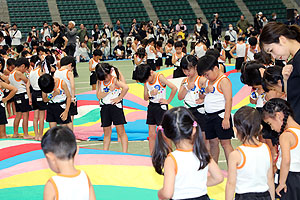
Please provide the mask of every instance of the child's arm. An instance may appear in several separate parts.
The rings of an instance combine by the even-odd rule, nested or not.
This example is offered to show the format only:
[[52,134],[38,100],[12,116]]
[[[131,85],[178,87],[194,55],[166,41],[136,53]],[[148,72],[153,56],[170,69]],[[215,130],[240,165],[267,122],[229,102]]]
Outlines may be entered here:
[[229,129],[230,127],[230,120],[232,105],[232,86],[230,80],[227,78],[223,78],[220,82],[220,88],[223,93],[225,100],[225,111],[224,118],[222,122],[222,125],[223,129]]
[[233,58],[237,58],[237,56],[234,56],[233,53],[236,49],[236,45],[230,50],[229,54],[230,52],[230,54]]
[[70,81],[71,89],[71,102],[74,102],[75,104],[75,84],[74,75],[72,71],[68,71],[68,76]]
[[207,46],[205,45],[203,45],[203,50],[206,51],[207,51]]
[[66,101],[66,107],[64,111],[60,116],[63,121],[65,121],[67,118],[71,102],[71,95],[68,88],[67,84],[63,81],[62,82],[62,89],[63,89],[65,93],[67,98]]
[[89,64],[89,71],[93,71],[92,66],[93,59],[90,59]]
[[229,156],[228,163],[228,175],[226,187],[225,194],[225,199],[228,200],[233,200],[234,198],[235,189],[236,185],[237,167],[238,165],[241,161],[241,157],[240,153],[236,150],[232,152],[231,152]]
[[134,55],[134,61],[136,65],[138,65],[143,62],[143,60],[142,58],[139,62],[137,59],[137,57],[138,56]]
[[30,81],[28,78],[28,82],[26,84],[26,90],[28,97],[29,101],[29,105],[32,105],[32,97],[30,91]]
[[91,179],[88,179],[89,183],[89,200],[96,200],[96,198],[94,188],[90,180]]
[[144,84],[144,100],[147,101],[149,100],[149,97],[148,90],[145,82]]
[[3,98],[2,101],[4,103],[5,103],[9,100],[16,94],[17,90],[17,88],[11,85],[4,82],[0,82],[0,85],[2,88],[10,90],[10,91],[9,95]]
[[17,70],[15,74],[16,78],[17,81],[22,80],[26,83],[28,82],[28,80],[26,76],[22,73],[18,71]]
[[220,58],[222,61],[226,61],[226,58],[224,50],[220,50],[222,51],[222,56],[220,56]]
[[172,57],[172,64],[175,64],[177,61],[175,57],[175,54],[173,54]]
[[178,98],[180,101],[184,99],[188,91],[187,88],[188,90],[188,86],[185,82],[185,80],[182,80],[180,88],[178,94]]
[[150,47],[153,52],[153,53],[157,54],[157,50],[152,46]]
[[102,92],[101,89],[100,85],[100,81],[97,81],[96,87],[97,85],[96,91],[96,95],[99,100],[103,99],[104,97],[108,95],[109,92]]
[[118,87],[122,88],[121,94],[116,98],[111,100],[111,101],[113,105],[118,103],[123,99],[127,92],[128,92],[129,88],[127,84],[121,81],[119,81],[115,79],[114,80],[115,83],[114,84]]
[[216,185],[222,183],[224,179],[224,177],[220,169],[214,160],[211,157],[210,163],[208,165],[208,170],[210,174],[211,175],[207,177],[207,185],[208,187]]
[[250,45],[246,45],[245,55],[244,60],[245,61],[247,61],[247,57],[249,46]]
[[46,184],[44,188],[44,193],[43,197],[44,195],[43,199],[46,200],[55,200],[56,198],[56,194],[55,189],[53,185],[50,180],[46,183]]
[[177,88],[174,84],[169,81],[161,74],[159,77],[160,82],[164,84],[170,88],[172,90],[170,95],[168,99],[167,100],[165,99],[160,99],[160,104],[167,104],[171,103],[172,100],[176,94],[177,90]]
[[268,171],[268,180],[269,192],[271,196],[271,199],[274,200],[275,198],[275,189],[274,182],[273,167],[273,161],[271,157],[271,162],[270,167]]
[[173,195],[174,191],[175,178],[176,174],[176,169],[175,164],[173,160],[170,156],[168,156],[165,161],[164,166],[164,179],[163,188],[161,188],[158,192],[158,198],[161,199],[171,199]]

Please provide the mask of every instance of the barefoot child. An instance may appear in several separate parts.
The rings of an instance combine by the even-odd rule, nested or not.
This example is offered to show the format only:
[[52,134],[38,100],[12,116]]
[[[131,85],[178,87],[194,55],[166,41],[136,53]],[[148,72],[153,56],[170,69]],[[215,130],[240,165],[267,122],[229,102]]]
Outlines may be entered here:
[[89,71],[91,72],[90,77],[90,85],[92,86],[92,90],[96,90],[97,77],[96,76],[95,69],[97,64],[100,63],[100,59],[102,58],[102,54],[101,50],[95,50],[93,53],[93,57],[94,58],[90,59],[89,64]]
[[181,67],[180,69],[180,64],[181,60],[185,54],[185,53],[182,52],[183,44],[181,41],[177,41],[174,46],[175,46],[175,48],[176,52],[172,55],[172,63],[174,66],[173,78],[185,77],[184,72],[183,74]]

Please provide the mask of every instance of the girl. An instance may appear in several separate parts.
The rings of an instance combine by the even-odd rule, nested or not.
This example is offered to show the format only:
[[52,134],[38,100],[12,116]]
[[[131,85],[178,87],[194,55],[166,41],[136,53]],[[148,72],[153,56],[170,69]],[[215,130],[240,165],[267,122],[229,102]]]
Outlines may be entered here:
[[157,54],[157,52],[155,48],[155,40],[156,39],[152,38],[148,40],[148,44],[145,49],[146,50],[147,58],[147,64],[150,65],[152,70],[155,71],[156,71],[156,66],[155,61]]
[[198,40],[196,44],[194,52],[195,56],[197,56],[198,59],[205,55],[205,53],[207,50],[207,48],[202,39],[202,38]]
[[89,71],[91,72],[90,77],[90,85],[92,85],[92,90],[96,90],[97,77],[96,76],[95,69],[97,65],[100,61],[100,60],[102,57],[102,51],[98,50],[95,50],[93,53],[93,57],[94,58],[90,59],[89,64]]
[[128,40],[126,46],[126,57],[124,58],[128,59],[131,59],[132,53],[132,45],[131,41]]
[[134,68],[132,76],[133,81],[134,80],[138,80],[136,79],[136,75],[135,71],[137,66],[141,64],[146,64],[147,62],[147,58],[146,53],[144,48],[138,48],[136,54],[134,56]]
[[156,63],[156,70],[160,70],[160,69],[162,65],[162,61],[163,47],[162,49],[163,42],[159,40],[159,41],[156,42],[156,47],[157,55],[155,63]]
[[173,65],[172,62],[172,56],[174,52],[175,54],[175,50],[173,46],[174,45],[174,41],[171,39],[169,39],[166,46],[165,47],[166,58],[165,63],[166,67],[171,67]]
[[[155,169],[158,174],[164,175],[164,181],[163,188],[158,191],[158,199],[188,199],[209,200],[207,193],[207,186],[217,185],[223,181],[223,176],[221,171],[216,163],[210,156],[204,144],[203,138],[200,133],[200,128],[191,112],[187,109],[183,107],[176,107],[169,110],[164,114],[161,124],[158,128],[158,131],[155,144],[155,149],[152,155],[152,162]],[[175,144],[176,150],[172,152],[170,146],[166,143],[165,138],[170,139]],[[207,175],[209,171],[210,176]]]
[[[237,44],[230,50],[230,55],[237,60],[236,61],[235,67],[238,72],[241,70],[242,63],[245,61],[246,61],[248,48],[247,45],[246,45],[243,37],[239,37],[238,40]],[[234,55],[233,54],[234,50],[236,52],[236,56]]]
[[287,93],[287,100],[290,104],[295,114],[294,119],[300,124],[300,89],[299,85],[300,79],[300,74],[299,70],[300,64],[300,30],[299,26],[295,25],[289,26],[282,23],[276,22],[271,22],[265,25],[260,36],[260,48],[264,51],[271,54],[273,58],[280,60],[287,60],[290,56],[293,58],[292,65],[288,65],[284,67],[282,72],[284,79],[285,92]]
[[[240,200],[244,199],[269,200],[274,199],[274,185],[273,180],[272,159],[270,150],[267,145],[259,142],[257,138],[260,132],[261,127],[260,123],[261,119],[260,113],[254,108],[244,106],[238,110],[234,116],[234,120],[235,130],[237,137],[243,144],[230,154],[229,158],[228,173],[228,178],[226,186],[226,200],[234,200],[232,199]],[[236,193],[234,199],[234,191]]]
[[279,141],[279,154],[278,159],[276,164],[278,169],[275,175],[276,194],[283,200],[289,200],[300,199],[300,187],[299,183],[300,179],[300,146],[298,142],[300,135],[300,125],[294,120],[293,116],[293,112],[288,102],[282,99],[278,98],[273,98],[264,105],[263,110],[263,119],[266,123],[270,124],[271,128],[278,133]]
[[126,94],[129,88],[124,82],[120,80],[119,75],[119,70],[111,65],[107,63],[103,63],[101,64],[97,64],[96,68],[97,82],[97,88],[96,95],[100,102],[101,125],[104,131],[103,149],[108,150],[110,145],[112,129],[112,122],[116,127],[117,133],[121,141],[122,147],[123,152],[127,152],[128,146],[128,139],[123,125],[127,123],[124,114],[123,109],[123,105],[122,100]]
[[225,51],[222,47],[221,43],[217,43],[214,45],[214,49],[215,49],[219,52],[218,61],[219,65],[222,65],[223,71],[221,72],[226,73],[226,67],[224,63],[225,63],[226,59]]
[[231,47],[235,44],[231,42],[230,41],[230,37],[231,36],[227,35],[223,38],[225,39],[223,43],[222,44],[223,48],[225,51],[225,55],[227,60],[228,58],[228,63],[231,64],[231,59],[232,57],[230,53]]

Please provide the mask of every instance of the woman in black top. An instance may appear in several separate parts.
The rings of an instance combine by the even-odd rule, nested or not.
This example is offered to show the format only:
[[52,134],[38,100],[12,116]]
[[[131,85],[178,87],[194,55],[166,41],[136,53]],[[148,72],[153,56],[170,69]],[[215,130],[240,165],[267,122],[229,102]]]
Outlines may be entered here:
[[61,30],[61,26],[56,22],[55,21],[52,25],[53,31],[53,36],[51,40],[51,41],[54,45],[55,46],[60,49],[63,50],[65,49],[68,42],[68,39],[67,38]]
[[282,73],[284,78],[284,86],[287,93],[287,100],[290,104],[294,112],[294,118],[298,124],[300,121],[300,66],[300,30],[299,26],[295,25],[287,25],[282,23],[276,22],[269,22],[263,29],[260,38],[260,43],[261,49],[272,55],[272,57],[279,60],[283,60],[287,61],[290,56],[292,57],[292,65],[286,65],[283,69]]

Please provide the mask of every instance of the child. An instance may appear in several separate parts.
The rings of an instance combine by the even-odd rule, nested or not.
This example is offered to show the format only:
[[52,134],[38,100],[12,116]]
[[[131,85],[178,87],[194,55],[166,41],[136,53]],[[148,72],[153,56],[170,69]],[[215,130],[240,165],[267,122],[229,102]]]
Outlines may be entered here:
[[[7,103],[9,99],[13,98],[13,97],[16,93],[17,92],[17,88],[13,86],[6,83],[0,78],[0,117],[1,115],[0,122],[0,138],[6,138],[6,129],[5,125],[8,123],[7,120],[5,108],[5,103]],[[6,90],[10,91],[6,97],[4,95],[4,90]]]
[[90,85],[92,85],[92,90],[96,90],[97,77],[96,76],[95,70],[96,66],[100,61],[101,58],[102,60],[102,52],[99,50],[95,50],[93,53],[93,57],[89,62],[89,69],[91,73],[90,76]]
[[47,200],[63,199],[82,200],[94,200],[96,199],[93,187],[90,180],[88,176],[85,172],[81,170],[77,170],[74,165],[74,158],[78,153],[78,148],[76,143],[76,139],[74,133],[69,129],[65,127],[54,127],[47,131],[43,137],[41,142],[41,146],[44,153],[50,169],[54,172],[58,174],[50,178],[46,184],[44,190],[44,199]]
[[220,141],[225,153],[226,159],[228,161],[229,154],[233,151],[231,144],[231,139],[234,135],[232,127],[231,111],[232,105],[232,88],[230,80],[219,70],[217,58],[213,56],[209,55],[208,56],[204,56],[198,60],[197,69],[199,74],[204,75],[204,77],[208,79],[205,90],[204,106],[207,117],[206,118],[205,132],[206,138],[209,142],[210,146],[210,152],[214,160],[217,162],[219,157],[219,139]]
[[224,73],[226,73],[226,67],[224,63],[225,63],[226,59],[226,57],[224,49],[222,49],[222,47],[221,43],[218,43],[214,44],[214,49],[218,51],[219,55],[218,56],[218,62],[220,67],[222,65],[223,70],[221,71]]
[[126,153],[128,149],[128,138],[125,132],[124,125],[127,123],[124,115],[123,108],[123,104],[122,100],[128,91],[129,87],[127,86],[125,82],[121,81],[119,77],[119,72],[117,68],[107,63],[97,64],[96,69],[97,79],[98,79],[96,95],[100,102],[101,127],[103,127],[104,133],[103,150],[109,150],[110,143],[111,139],[112,127],[112,122],[116,127],[117,133],[121,141],[122,145],[122,151]]
[[[6,82],[8,82],[8,78],[10,73],[14,70],[15,66],[15,62],[16,60],[12,58],[9,58],[6,62],[6,69],[4,69],[4,77],[2,75],[1,78]],[[6,104],[6,108],[8,115],[8,117],[11,117],[12,115],[16,115],[16,109],[14,101],[14,95],[12,98],[8,100]],[[9,93],[9,90],[5,90],[4,93],[6,98]],[[5,77],[5,79],[3,78]]]
[[260,50],[259,45],[257,43],[257,38],[255,37],[250,37],[248,40],[249,44],[247,54],[247,60],[250,61],[254,60],[254,54],[259,52]]
[[[259,142],[257,138],[260,132],[261,126],[261,115],[257,110],[248,106],[244,106],[237,111],[234,116],[234,124],[237,137],[243,144],[230,153],[228,168],[228,178],[226,186],[226,200],[254,199],[259,200],[274,199],[275,192],[274,191],[274,183],[272,165],[272,158],[270,150],[266,144]],[[234,192],[236,193],[234,199]]]
[[131,46],[132,50],[132,57],[134,60],[134,55],[135,55],[138,49],[140,44],[141,38],[138,34],[136,37],[135,35],[133,42]]
[[28,80],[25,74],[29,67],[29,63],[28,59],[24,58],[20,58],[16,60],[15,66],[16,66],[14,70],[10,73],[9,77],[9,81],[12,86],[16,87],[18,91],[17,92],[14,98],[16,109],[16,116],[14,120],[14,132],[13,137],[15,138],[19,136],[18,131],[20,121],[23,115],[22,129],[23,128],[24,135],[24,139],[30,139],[34,138],[30,136],[28,134],[28,125],[29,111],[31,111],[31,107],[29,103],[29,100],[30,92],[26,86]]
[[47,106],[42,97],[42,92],[38,84],[38,80],[40,76],[44,73],[44,71],[42,67],[42,63],[38,63],[40,64],[37,64],[35,69],[31,70],[30,74],[29,75],[29,80],[27,84],[27,87],[32,87],[32,93],[29,97],[29,101],[31,102],[32,107],[34,111],[34,117],[33,124],[35,135],[35,140],[37,140],[41,141],[43,135],[44,125],[45,111],[47,108]]
[[194,54],[196,55],[198,59],[205,55],[205,53],[207,50],[207,48],[205,44],[204,43],[202,38],[201,37],[198,41],[197,39],[197,42],[195,46]]
[[69,128],[73,131],[74,129],[73,123],[74,119],[74,116],[78,114],[77,107],[77,102],[75,94],[75,82],[73,72],[74,67],[76,64],[75,60],[74,58],[70,56],[65,56],[67,57],[62,58],[60,62],[61,64],[61,68],[55,71],[57,72],[54,73],[54,77],[62,80],[67,84],[69,92],[70,92],[71,96],[71,102],[70,106],[69,113],[71,117],[71,120]]
[[[158,73],[152,70],[152,68],[147,64],[142,64],[136,67],[136,77],[139,82],[144,84],[144,99],[145,101],[149,100],[149,103],[147,113],[147,118],[146,123],[149,127],[149,145],[150,153],[152,153],[154,147],[156,134],[155,133],[156,126],[160,125],[163,114],[168,110],[168,105],[172,100],[176,94],[177,90],[176,86],[165,78],[163,74]],[[168,99],[166,99],[166,85],[172,90],[170,95]]]
[[133,80],[137,80],[136,77],[136,67],[141,64],[146,64],[147,60],[147,56],[144,48],[140,47],[142,48],[138,48],[136,54],[134,56],[134,68],[133,72],[132,77]]
[[[247,45],[246,45],[243,37],[239,37],[238,40],[237,44],[233,47],[230,51],[231,56],[236,59],[235,69],[239,72],[241,68],[243,62],[246,61],[247,57],[248,48]],[[234,55],[233,54],[234,50],[236,52],[236,56]]]
[[54,127],[58,124],[70,127],[69,123],[71,122],[70,113],[69,115],[69,110],[71,102],[71,96],[67,85],[64,81],[59,79],[60,78],[53,78],[51,75],[47,74],[43,74],[38,80],[38,84],[42,91],[42,95],[43,99],[44,102],[48,102],[47,108],[47,112],[46,121],[50,123],[49,124],[50,128]]
[[172,62],[172,56],[174,52],[175,54],[175,50],[173,46],[174,45],[174,41],[171,39],[169,39],[166,46],[165,47],[166,58],[165,63],[166,67],[171,67],[173,65]]
[[132,55],[132,46],[131,41],[128,40],[126,46],[126,57],[124,58],[128,59],[131,59]]
[[231,59],[232,57],[230,53],[231,47],[232,47],[234,43],[230,42],[230,37],[231,36],[227,35],[223,38],[226,40],[222,43],[223,48],[225,51],[225,55],[227,60],[228,58],[228,63],[231,64]]
[[172,55],[172,64],[174,64],[174,67],[173,78],[185,77],[184,72],[183,74],[181,67],[180,69],[180,64],[181,60],[185,54],[182,51],[182,49],[183,45],[181,41],[177,41],[174,46],[175,46],[175,48],[176,52]]
[[155,40],[156,39],[152,38],[148,40],[148,44],[145,49],[146,50],[147,58],[147,64],[150,66],[153,71],[156,71],[156,66],[155,61],[157,53],[156,49],[155,48]]
[[[161,124],[158,129],[155,146],[155,149],[152,155],[152,162],[155,169],[158,174],[164,175],[164,181],[163,188],[158,191],[158,199],[190,199],[209,200],[207,193],[207,186],[213,186],[223,182],[223,176],[221,171],[215,161],[210,157],[200,133],[201,129],[197,124],[193,115],[185,107],[177,107],[165,112]],[[176,150],[172,152],[171,148],[165,141],[165,137],[169,139],[174,143]],[[209,171],[210,176],[207,175]]]
[[300,135],[300,125],[294,120],[293,116],[293,112],[288,102],[282,99],[277,98],[273,98],[266,103],[263,108],[263,119],[266,123],[270,124],[271,128],[278,133],[279,141],[279,154],[278,159],[276,164],[278,169],[275,175],[276,197],[285,200],[300,199],[300,185],[298,184],[300,180],[300,156],[300,146],[298,143]]
[[156,43],[156,47],[157,55],[155,63],[156,63],[156,70],[160,70],[160,69],[162,65],[162,58],[163,50],[162,45],[163,45],[162,41],[158,40]]

